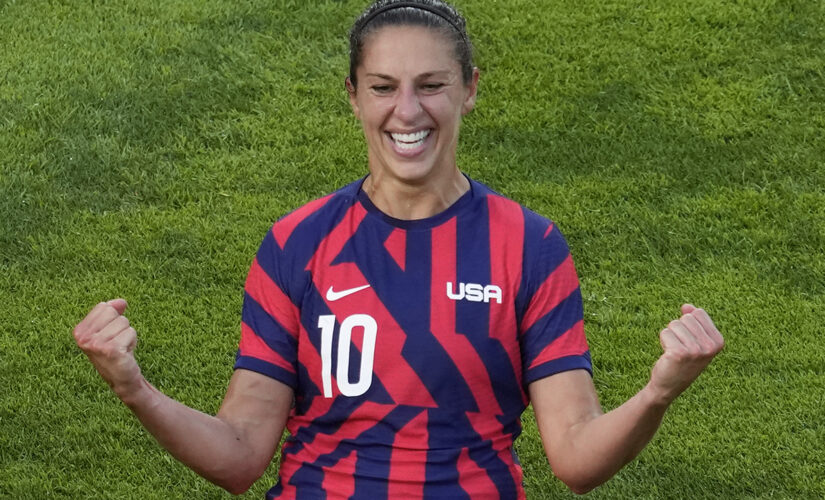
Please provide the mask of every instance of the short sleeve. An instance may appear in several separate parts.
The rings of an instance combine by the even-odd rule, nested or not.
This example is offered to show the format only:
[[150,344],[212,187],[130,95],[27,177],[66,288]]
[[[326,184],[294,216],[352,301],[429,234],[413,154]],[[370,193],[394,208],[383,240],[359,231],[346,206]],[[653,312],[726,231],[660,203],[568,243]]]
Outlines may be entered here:
[[251,266],[245,283],[242,313],[241,336],[234,367],[250,370],[266,375],[295,388],[297,380],[297,353],[299,329],[299,311],[285,292],[288,288],[277,279],[290,273],[281,273],[279,267],[285,265],[285,257],[274,235],[274,231],[270,231],[264,239]]
[[544,377],[568,370],[584,369],[592,374],[592,364],[583,326],[583,313],[582,300],[577,273],[567,244],[558,228],[548,220],[541,235],[526,236],[525,243],[534,246],[525,255],[524,303],[526,307],[520,320],[520,331],[525,385]]

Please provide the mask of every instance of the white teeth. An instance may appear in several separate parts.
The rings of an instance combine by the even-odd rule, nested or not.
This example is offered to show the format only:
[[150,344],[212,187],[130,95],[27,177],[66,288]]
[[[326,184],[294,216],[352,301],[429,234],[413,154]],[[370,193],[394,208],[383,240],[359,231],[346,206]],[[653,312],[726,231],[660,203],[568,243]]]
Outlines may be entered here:
[[418,147],[422,144],[423,144],[423,140],[420,140],[420,141],[413,143],[395,142],[396,146],[397,147],[402,150],[412,150]]
[[413,147],[417,146],[430,134],[431,130],[427,129],[428,130],[422,130],[418,132],[407,134],[392,133],[390,134],[395,143],[401,147],[407,149],[412,149],[410,148],[404,147],[409,145]]

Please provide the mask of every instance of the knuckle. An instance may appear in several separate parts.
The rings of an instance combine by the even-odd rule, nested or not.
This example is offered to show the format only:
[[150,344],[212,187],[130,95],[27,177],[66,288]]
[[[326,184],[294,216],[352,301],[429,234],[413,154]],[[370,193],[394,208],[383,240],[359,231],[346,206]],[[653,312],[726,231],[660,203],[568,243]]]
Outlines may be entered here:
[[82,349],[84,353],[89,354],[93,354],[98,351],[97,347],[97,343],[92,339],[88,338],[78,343],[79,347]]
[[90,345],[89,339],[86,337],[80,337],[75,339],[78,346],[81,350],[86,351],[89,349]]

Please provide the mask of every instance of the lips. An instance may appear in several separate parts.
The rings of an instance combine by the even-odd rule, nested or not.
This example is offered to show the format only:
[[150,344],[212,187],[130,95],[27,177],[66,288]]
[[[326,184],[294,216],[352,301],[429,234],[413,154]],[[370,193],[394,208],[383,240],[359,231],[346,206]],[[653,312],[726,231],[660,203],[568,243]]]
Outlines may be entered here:
[[415,132],[409,133],[388,133],[393,144],[398,152],[403,153],[416,153],[422,147],[432,131],[432,129],[426,129]]

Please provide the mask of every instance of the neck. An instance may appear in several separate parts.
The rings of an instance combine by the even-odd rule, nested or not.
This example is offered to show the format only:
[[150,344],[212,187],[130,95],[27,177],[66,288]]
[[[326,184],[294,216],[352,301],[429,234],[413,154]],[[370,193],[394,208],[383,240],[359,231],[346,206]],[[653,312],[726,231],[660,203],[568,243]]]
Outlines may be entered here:
[[466,177],[456,168],[447,178],[436,182],[426,182],[419,184],[413,184],[379,173],[374,172],[369,175],[362,185],[362,189],[377,208],[386,214],[397,219],[406,220],[414,220],[427,218],[438,214],[448,208],[470,189],[470,184]]

